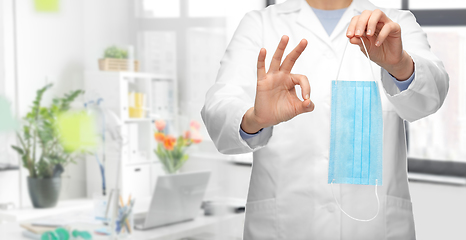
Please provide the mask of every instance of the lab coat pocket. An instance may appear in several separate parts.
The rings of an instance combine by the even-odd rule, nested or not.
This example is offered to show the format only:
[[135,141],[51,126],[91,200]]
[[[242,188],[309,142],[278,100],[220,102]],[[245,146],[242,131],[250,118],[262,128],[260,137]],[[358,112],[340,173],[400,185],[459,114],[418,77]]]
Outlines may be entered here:
[[396,197],[390,196],[386,196],[386,240],[404,239],[407,240],[416,240],[415,233],[414,220],[413,218],[412,205],[411,201],[404,199]]
[[249,202],[246,205],[246,214],[244,231],[244,235],[243,240],[278,239],[277,232],[278,234],[276,223],[276,211],[277,213],[275,198],[262,200]]

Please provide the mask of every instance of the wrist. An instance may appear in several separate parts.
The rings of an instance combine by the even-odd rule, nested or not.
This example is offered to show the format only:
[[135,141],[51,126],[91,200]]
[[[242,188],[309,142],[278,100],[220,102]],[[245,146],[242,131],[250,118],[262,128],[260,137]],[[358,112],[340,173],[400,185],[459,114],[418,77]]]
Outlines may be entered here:
[[408,79],[413,74],[414,70],[414,63],[410,55],[405,51],[403,51],[403,54],[401,60],[397,63],[383,68],[388,71],[395,78],[400,81],[404,81]]
[[240,126],[243,131],[249,134],[253,134],[258,132],[266,126],[264,126],[257,121],[257,120],[254,113],[254,107],[251,107],[243,116],[242,121]]

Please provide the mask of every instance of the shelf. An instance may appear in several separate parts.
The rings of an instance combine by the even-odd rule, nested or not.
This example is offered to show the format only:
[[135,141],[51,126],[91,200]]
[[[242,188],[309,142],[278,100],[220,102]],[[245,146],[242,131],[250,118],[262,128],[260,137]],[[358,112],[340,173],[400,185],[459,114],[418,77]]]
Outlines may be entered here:
[[161,164],[160,161],[152,160],[141,160],[137,161],[124,163],[124,166],[138,166],[148,164]]
[[[145,122],[149,122],[154,121],[159,119],[161,118],[152,117],[150,118],[129,118],[124,120],[124,123],[130,123]],[[166,117],[162,119],[167,120],[169,120],[167,121],[174,120],[174,118],[172,117]]]
[[[176,75],[133,72],[120,72],[90,71],[85,73],[85,85],[86,91],[92,93],[94,98],[102,98],[104,107],[115,114],[117,118],[121,119],[121,125],[118,130],[126,144],[119,149],[106,149],[108,157],[112,154],[121,158],[121,161],[106,161],[105,166],[107,174],[107,186],[114,186],[119,184],[122,195],[133,194],[134,197],[139,198],[150,196],[151,192],[155,187],[157,176],[163,173],[160,162],[156,161],[153,151],[157,147],[154,138],[155,126],[153,122],[159,119],[166,119],[168,128],[175,131],[178,124],[177,90],[177,80]],[[87,193],[89,197],[100,190],[100,184],[94,184],[101,182],[99,167],[94,158],[90,157],[86,163],[87,175]],[[130,105],[129,96],[130,91],[145,94],[144,111],[143,118],[129,118]],[[118,168],[121,168],[119,179],[117,184],[116,175]]]
[[122,71],[118,72],[108,71],[87,71],[86,74],[91,75],[100,75],[115,76],[115,78],[121,77],[122,78],[129,78],[150,79],[155,79],[174,80],[175,78],[176,77],[166,74],[156,74],[152,73],[134,72],[130,72]]
[[125,119],[124,122],[127,123],[143,122],[149,122],[154,120],[150,118],[127,118],[129,119]]
[[169,80],[173,80],[173,76],[172,76],[165,74],[155,74],[149,73],[131,72],[119,72],[124,79],[129,78],[149,79],[156,79]]

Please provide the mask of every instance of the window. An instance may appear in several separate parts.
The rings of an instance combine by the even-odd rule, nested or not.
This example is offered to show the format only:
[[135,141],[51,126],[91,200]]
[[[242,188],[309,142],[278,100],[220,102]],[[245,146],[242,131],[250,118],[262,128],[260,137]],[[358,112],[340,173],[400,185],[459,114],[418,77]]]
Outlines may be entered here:
[[400,0],[371,0],[372,3],[377,6],[381,8],[388,8],[401,9],[402,7],[402,1]]
[[409,9],[413,10],[416,9],[453,9],[466,8],[466,1],[454,0],[441,0],[443,1],[435,0],[409,0]]
[[[371,0],[372,3],[379,7],[384,8],[391,8],[400,9],[402,6],[402,0]],[[268,5],[275,4],[279,4],[284,2],[287,0],[268,0],[267,3]],[[453,1],[455,0],[451,0]]]
[[[240,21],[247,11],[265,8],[264,0],[239,0],[235,1],[217,0],[179,0],[175,1],[147,0],[139,0],[134,2],[135,15],[130,24],[136,46],[137,56],[141,61],[141,68],[144,72],[168,74],[176,76],[178,84],[178,99],[180,114],[178,125],[181,131],[190,120],[202,122],[200,112],[204,103],[205,94],[215,81],[220,61],[230,40]],[[208,133],[202,127],[202,135],[208,139]]]
[[136,14],[138,17],[149,18],[176,18],[180,16],[180,0],[172,0],[168,1],[162,0],[138,0],[136,3]]
[[441,109],[435,114],[408,125],[408,168],[411,173],[431,174],[452,177],[459,177],[458,179],[444,178],[443,181],[465,184],[466,170],[466,151],[464,147],[466,143],[466,100],[464,96],[466,92],[466,74],[464,70],[466,66],[466,15],[466,2],[451,0],[438,1],[430,0],[404,0],[404,6],[414,14],[418,22],[426,33],[432,50],[443,62],[450,77],[450,83],[449,92]]

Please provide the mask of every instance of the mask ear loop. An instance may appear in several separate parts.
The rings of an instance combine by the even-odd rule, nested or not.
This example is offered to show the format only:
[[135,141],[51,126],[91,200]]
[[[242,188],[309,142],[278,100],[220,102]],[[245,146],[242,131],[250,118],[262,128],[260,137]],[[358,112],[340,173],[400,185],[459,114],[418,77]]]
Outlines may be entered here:
[[373,220],[378,216],[380,209],[380,200],[379,200],[377,188],[378,184],[378,180],[376,178],[375,183],[375,194],[377,201],[377,212],[375,216],[369,219],[359,219],[351,216],[346,212],[342,209],[334,193],[333,188],[333,183],[335,180],[334,178],[331,183],[331,186],[332,194],[337,205],[341,211],[342,212],[348,217],[354,220],[362,222],[368,222]]
[[[331,183],[331,188],[332,194],[336,203],[340,210],[342,212],[348,217],[356,221],[364,222],[368,222],[374,220],[378,215],[380,211],[380,200],[379,200],[377,188],[378,184],[378,179],[375,180],[375,194],[377,201],[377,212],[375,216],[369,219],[359,219],[351,216],[346,212],[342,209],[334,193],[333,188],[333,183],[335,180],[334,178]],[[362,44],[364,49],[369,63],[369,67],[376,83],[377,85],[377,82],[373,71],[369,54],[367,49],[363,40],[361,39]],[[349,40],[348,42],[345,46],[343,54],[337,74],[337,76],[335,81],[336,85],[338,83],[338,79],[341,68],[345,54],[347,46],[349,45]]]
[[[374,80],[377,84],[376,78],[374,72],[372,68],[371,60],[367,49],[365,44],[363,40],[361,39],[362,44],[365,51],[365,53],[367,57],[372,76],[374,77]],[[348,39],[347,45],[346,43],[344,48],[342,58],[341,58],[339,66],[335,80],[337,85],[338,81],[339,75],[343,62],[347,47],[350,44]]]

